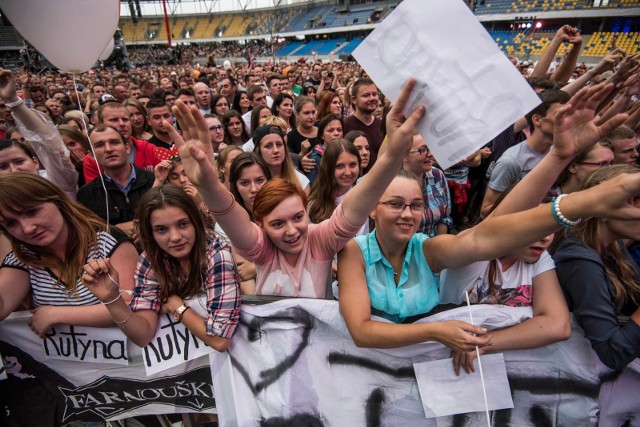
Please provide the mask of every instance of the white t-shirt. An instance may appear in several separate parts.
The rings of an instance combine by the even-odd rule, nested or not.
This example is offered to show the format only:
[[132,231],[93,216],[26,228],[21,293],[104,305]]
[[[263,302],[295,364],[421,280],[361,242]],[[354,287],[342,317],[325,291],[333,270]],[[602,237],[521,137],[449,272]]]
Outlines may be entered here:
[[489,293],[488,271],[491,261],[481,261],[459,268],[445,269],[440,276],[440,304],[460,304],[466,301],[464,292],[468,290],[471,303],[500,304],[511,306],[530,306],[533,292],[533,278],[542,273],[555,268],[555,263],[546,250],[542,254],[537,262],[531,264],[517,259],[506,271],[502,271],[499,260],[495,281],[497,296]]

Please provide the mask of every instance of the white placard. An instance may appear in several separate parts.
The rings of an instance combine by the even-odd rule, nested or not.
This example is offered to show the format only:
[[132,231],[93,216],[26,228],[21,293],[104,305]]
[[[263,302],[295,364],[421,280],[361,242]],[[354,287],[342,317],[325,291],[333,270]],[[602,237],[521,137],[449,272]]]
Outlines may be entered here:
[[[429,362],[415,363],[414,368],[422,402],[425,412],[426,418],[432,418],[472,412],[485,412],[485,406],[481,378],[478,367],[478,360],[474,360],[475,372],[468,374],[462,369],[459,376],[455,376],[452,359],[444,359]],[[505,409],[514,407],[508,380],[504,358],[502,353],[481,356],[486,391],[489,410]]]
[[426,115],[417,127],[441,167],[446,169],[476,151],[541,102],[539,98],[502,52],[462,0],[405,0],[358,46],[353,55],[388,98],[395,101],[408,77],[414,77],[418,82],[405,112],[412,111],[417,104],[426,105]]
[[[198,338],[182,323],[173,319],[173,316],[169,314],[159,316],[158,328],[154,337],[148,345],[143,350],[144,364],[147,375],[152,375],[165,370],[209,354],[215,351]],[[202,316],[206,318],[206,310],[202,311],[196,299],[187,304]]]
[[49,359],[97,363],[106,363],[120,365],[129,365],[129,358],[127,344],[127,338],[118,328],[96,328],[57,324],[50,329],[42,343],[45,358]]

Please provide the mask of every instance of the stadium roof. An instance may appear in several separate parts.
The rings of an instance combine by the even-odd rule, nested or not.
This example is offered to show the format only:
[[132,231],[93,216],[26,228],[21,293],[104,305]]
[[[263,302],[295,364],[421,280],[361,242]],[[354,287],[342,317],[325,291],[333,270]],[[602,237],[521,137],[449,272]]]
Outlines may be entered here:
[[[299,4],[300,5],[314,3],[314,0],[166,0],[168,15],[210,14],[208,13],[240,11],[252,9],[267,8]],[[141,16],[154,16],[163,15],[163,8],[161,0],[139,0]],[[128,0],[121,0],[120,12],[121,16],[131,16],[131,14]]]

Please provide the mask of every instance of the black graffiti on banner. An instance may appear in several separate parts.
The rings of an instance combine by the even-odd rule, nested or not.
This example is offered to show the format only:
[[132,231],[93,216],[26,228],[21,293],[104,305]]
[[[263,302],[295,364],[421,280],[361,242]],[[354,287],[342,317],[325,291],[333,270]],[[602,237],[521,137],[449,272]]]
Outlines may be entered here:
[[63,422],[78,421],[91,421],[97,418],[102,420],[152,404],[161,404],[189,409],[194,412],[200,412],[215,408],[215,403],[210,368],[206,365],[190,371],[152,380],[133,380],[125,378],[111,377],[102,377],[94,382],[74,389],[59,387],[60,392],[64,395],[65,403]]

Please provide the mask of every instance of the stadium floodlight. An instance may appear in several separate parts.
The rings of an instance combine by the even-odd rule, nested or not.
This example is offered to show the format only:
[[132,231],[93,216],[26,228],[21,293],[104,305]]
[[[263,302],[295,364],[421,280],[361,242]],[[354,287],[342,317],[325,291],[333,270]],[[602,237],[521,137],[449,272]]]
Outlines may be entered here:
[[542,23],[543,22],[540,21],[536,22],[535,27],[537,29],[543,28],[542,27]]

